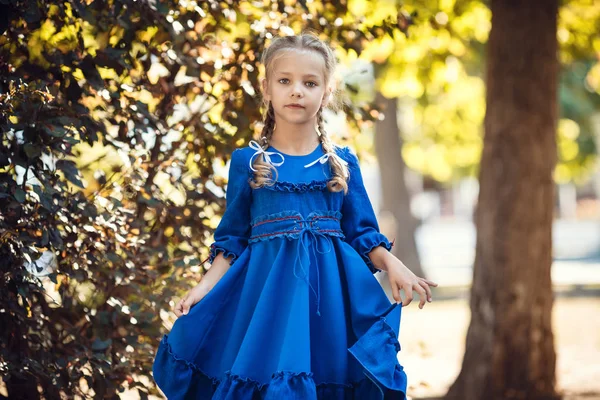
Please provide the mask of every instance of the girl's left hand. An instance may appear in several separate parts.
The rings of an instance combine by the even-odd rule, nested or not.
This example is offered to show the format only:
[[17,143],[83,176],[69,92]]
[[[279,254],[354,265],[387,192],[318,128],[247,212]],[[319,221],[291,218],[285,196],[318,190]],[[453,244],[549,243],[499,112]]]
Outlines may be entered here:
[[[387,267],[388,278],[391,286],[394,299],[398,302],[402,302],[404,308],[413,301],[413,292],[417,292],[420,298],[419,307],[421,310],[427,302],[432,302],[432,296],[430,286],[437,287],[437,283],[417,276],[404,265],[401,261],[394,257],[388,262]],[[401,299],[400,290],[404,290],[405,296],[404,300]]]
[[[393,297],[398,303],[402,302],[404,308],[413,301],[413,292],[417,292],[420,297],[419,309],[422,309],[426,302],[432,302],[431,287],[438,287],[437,283],[417,276],[397,258],[381,246],[379,246],[372,251],[369,255],[372,261],[378,269],[387,271],[390,284],[392,289]],[[400,290],[404,290],[405,298],[403,301],[400,295]]]

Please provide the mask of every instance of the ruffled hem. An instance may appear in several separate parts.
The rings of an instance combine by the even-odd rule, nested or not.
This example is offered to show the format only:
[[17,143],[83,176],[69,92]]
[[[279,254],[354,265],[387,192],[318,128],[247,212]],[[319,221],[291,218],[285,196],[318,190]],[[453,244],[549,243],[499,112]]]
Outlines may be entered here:
[[[291,398],[310,400],[378,399],[389,398],[405,399],[402,392],[402,397],[392,397],[379,387],[381,378],[371,362],[360,354],[364,349],[363,342],[349,350],[355,349],[361,363],[366,360],[366,372],[367,378],[351,383],[325,383],[315,384],[312,372],[278,371],[272,374],[270,382],[264,383],[226,371],[222,379],[211,377],[205,373],[195,364],[175,355],[168,341],[168,335],[164,335],[158,348],[153,368],[153,377],[158,386],[170,400],[187,399],[202,399],[221,400],[234,398],[241,400],[277,400]],[[391,346],[390,333],[379,334],[377,346],[381,346],[381,338],[385,339],[384,348]],[[371,340],[376,331],[370,331],[366,333]],[[389,357],[391,353],[385,352],[384,356]],[[369,351],[374,351],[372,346]],[[394,360],[396,355],[391,355]],[[406,378],[403,385],[406,386]],[[392,339],[394,334],[391,330]],[[389,360],[385,360],[389,365]]]
[[397,354],[401,348],[398,340],[396,331],[387,323],[387,317],[391,317],[390,319],[394,321],[399,320],[399,314],[401,310],[401,305],[394,304],[390,313],[385,317],[381,317],[379,321],[372,325],[369,329],[348,351],[352,354],[365,370],[365,374],[386,394],[386,399],[390,398],[405,399],[407,384],[407,377],[403,367],[398,363]]
[[210,248],[210,254],[208,260],[209,264],[212,264],[219,252],[222,252],[224,257],[226,258],[232,256],[232,260],[231,258],[230,264],[233,264],[238,257],[239,256],[235,253],[223,247],[212,244]]

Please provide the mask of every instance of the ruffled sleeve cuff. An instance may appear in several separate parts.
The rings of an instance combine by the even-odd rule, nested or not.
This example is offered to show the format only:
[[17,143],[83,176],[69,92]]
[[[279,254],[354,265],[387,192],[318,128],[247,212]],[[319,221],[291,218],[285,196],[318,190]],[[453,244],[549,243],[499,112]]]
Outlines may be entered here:
[[354,241],[353,246],[362,257],[373,274],[381,270],[376,268],[369,257],[369,253],[374,249],[379,246],[383,246],[389,251],[391,251],[393,244],[388,240],[386,236],[378,232],[372,232],[360,236]]
[[225,258],[232,256],[230,263],[231,266],[243,251],[245,249],[241,247],[243,246],[236,245],[233,243],[228,243],[214,242],[210,247],[210,252],[208,261],[211,265],[220,251]]

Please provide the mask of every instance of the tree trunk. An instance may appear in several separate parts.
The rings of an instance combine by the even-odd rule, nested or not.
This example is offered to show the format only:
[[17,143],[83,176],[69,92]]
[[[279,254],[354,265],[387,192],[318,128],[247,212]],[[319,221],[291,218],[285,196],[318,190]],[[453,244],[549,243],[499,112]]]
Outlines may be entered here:
[[404,173],[406,167],[401,155],[402,142],[397,121],[397,98],[387,99],[377,91],[375,102],[382,108],[385,115],[385,119],[376,123],[375,128],[375,149],[379,163],[379,167],[381,178],[381,188],[382,198],[381,211],[386,212],[393,216],[396,235],[392,253],[400,259],[412,272],[421,277],[425,276],[421,266],[415,239],[416,219],[412,216],[410,208],[410,196],[405,182]]
[[474,400],[525,399],[530,400],[558,398],[555,391],[555,370],[556,358],[551,322],[553,296],[551,279],[552,249],[552,229],[554,198],[553,170],[556,162],[557,79],[558,69],[556,31],[558,5],[556,0],[492,0],[492,27],[487,50],[487,109],[485,119],[485,134],[480,174],[480,191],[476,214],[477,240],[473,283],[470,302],[472,317],[466,340],[466,349],[460,374],[447,395],[447,399]]

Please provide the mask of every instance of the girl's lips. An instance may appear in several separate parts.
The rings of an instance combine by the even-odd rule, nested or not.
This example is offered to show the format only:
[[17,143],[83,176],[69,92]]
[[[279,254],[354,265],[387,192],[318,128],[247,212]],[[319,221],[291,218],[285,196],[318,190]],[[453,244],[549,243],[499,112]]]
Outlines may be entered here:
[[284,107],[291,108],[295,108],[302,109],[305,107],[298,105],[287,105]]

